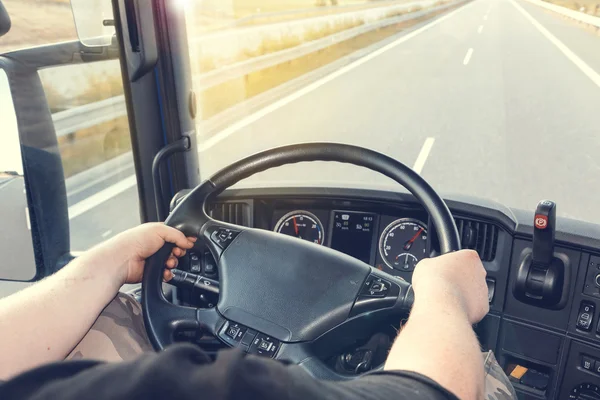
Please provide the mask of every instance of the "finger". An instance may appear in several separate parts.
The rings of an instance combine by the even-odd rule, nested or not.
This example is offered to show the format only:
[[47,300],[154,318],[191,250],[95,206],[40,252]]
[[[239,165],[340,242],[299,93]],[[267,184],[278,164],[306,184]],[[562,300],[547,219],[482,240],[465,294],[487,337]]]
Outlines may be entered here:
[[170,281],[173,277],[173,273],[169,270],[164,270],[163,275],[163,280],[166,282]]
[[173,255],[176,257],[180,258],[184,256],[186,254],[186,250],[177,247],[173,249],[172,254]]
[[182,232],[174,228],[161,224],[157,224],[157,231],[158,235],[162,237],[162,239],[166,241],[174,244],[178,247],[184,249],[191,249],[194,245],[194,241],[189,240]]
[[177,267],[178,263],[178,259],[176,257],[172,256],[170,256],[168,260],[167,260],[165,264],[167,268],[171,269]]

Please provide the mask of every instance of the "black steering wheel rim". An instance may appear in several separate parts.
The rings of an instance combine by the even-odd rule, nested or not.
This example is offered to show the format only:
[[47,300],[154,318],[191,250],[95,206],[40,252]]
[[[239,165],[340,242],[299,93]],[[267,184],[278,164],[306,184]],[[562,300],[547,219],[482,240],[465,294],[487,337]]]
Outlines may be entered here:
[[[278,241],[278,246],[287,246],[293,251],[323,251],[315,249],[300,247],[306,245],[295,239],[285,239],[278,235],[222,223],[213,220],[204,212],[207,200],[243,179],[271,168],[294,163],[316,161],[333,161],[361,166],[383,174],[401,184],[415,196],[427,211],[434,225],[439,240],[441,253],[460,250],[460,240],[453,216],[442,199],[420,175],[399,161],[375,151],[356,146],[333,143],[306,143],[275,148],[255,154],[229,165],[198,186],[182,199],[164,223],[180,230],[189,236],[197,236],[209,242],[216,226],[240,231],[238,242],[248,241],[252,243]],[[162,292],[161,281],[164,264],[174,245],[167,244],[158,252],[147,260],[142,283],[142,302],[144,318],[148,335],[156,350],[161,350],[173,341],[173,331],[179,327],[199,328],[206,325],[211,332],[229,319],[244,323],[249,313],[242,313],[234,307],[220,304],[224,296],[230,304],[237,294],[222,291],[219,303],[213,311],[177,306],[167,302]],[[296,336],[289,328],[290,335],[285,334],[284,330],[276,330],[278,324],[269,324],[268,318],[257,318],[259,326],[284,340],[301,342],[323,331],[306,329]],[[369,275],[368,267],[357,265],[353,267],[358,280],[365,272]],[[337,323],[349,309],[338,307],[335,316]],[[222,286],[236,279],[234,275],[224,274]],[[210,250],[219,257],[222,251],[211,242]],[[221,268],[232,268],[223,258],[223,263],[217,258],[221,275]],[[342,261],[348,264],[357,263],[347,258]],[[322,257],[332,257],[327,253],[321,253]],[[226,250],[232,255],[234,250]],[[244,259],[237,257],[238,263]],[[408,296],[406,289],[403,296]]]

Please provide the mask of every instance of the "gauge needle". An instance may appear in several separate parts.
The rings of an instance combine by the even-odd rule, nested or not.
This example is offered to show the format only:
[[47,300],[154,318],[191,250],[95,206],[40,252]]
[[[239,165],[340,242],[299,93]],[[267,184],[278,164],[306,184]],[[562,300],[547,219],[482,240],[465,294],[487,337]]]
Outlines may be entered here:
[[425,229],[421,228],[411,239],[406,242],[404,246],[403,245],[404,250],[409,250],[414,242],[420,235],[423,231]]
[[296,236],[300,235],[299,234],[299,231],[298,226],[296,220],[296,218],[294,217],[292,218],[295,232]]

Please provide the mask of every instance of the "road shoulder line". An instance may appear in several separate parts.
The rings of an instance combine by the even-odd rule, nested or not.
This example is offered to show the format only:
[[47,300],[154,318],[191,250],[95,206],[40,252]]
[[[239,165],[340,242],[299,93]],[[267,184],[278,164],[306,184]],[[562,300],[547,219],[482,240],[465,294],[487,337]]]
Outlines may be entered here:
[[574,64],[589,78],[600,88],[600,75],[570,49],[561,41],[549,31],[521,6],[514,0],[509,0],[512,5],[530,21],[534,26]]
[[130,188],[136,186],[137,180],[135,175],[131,175],[115,184],[87,198],[68,208],[69,220],[71,220],[88,211],[96,207],[110,199],[124,192]]

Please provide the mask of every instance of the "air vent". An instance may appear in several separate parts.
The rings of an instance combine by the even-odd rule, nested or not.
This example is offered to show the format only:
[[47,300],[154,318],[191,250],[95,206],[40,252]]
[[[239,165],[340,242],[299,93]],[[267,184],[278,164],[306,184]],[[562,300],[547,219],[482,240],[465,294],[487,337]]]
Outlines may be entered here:
[[492,224],[483,222],[460,218],[456,218],[456,222],[461,240],[462,249],[472,249],[477,251],[483,261],[491,261],[495,259],[498,236],[498,228]]
[[226,202],[224,203],[216,203],[209,208],[209,215],[213,218],[225,222],[245,226],[250,226],[250,209],[249,204],[237,202]]

